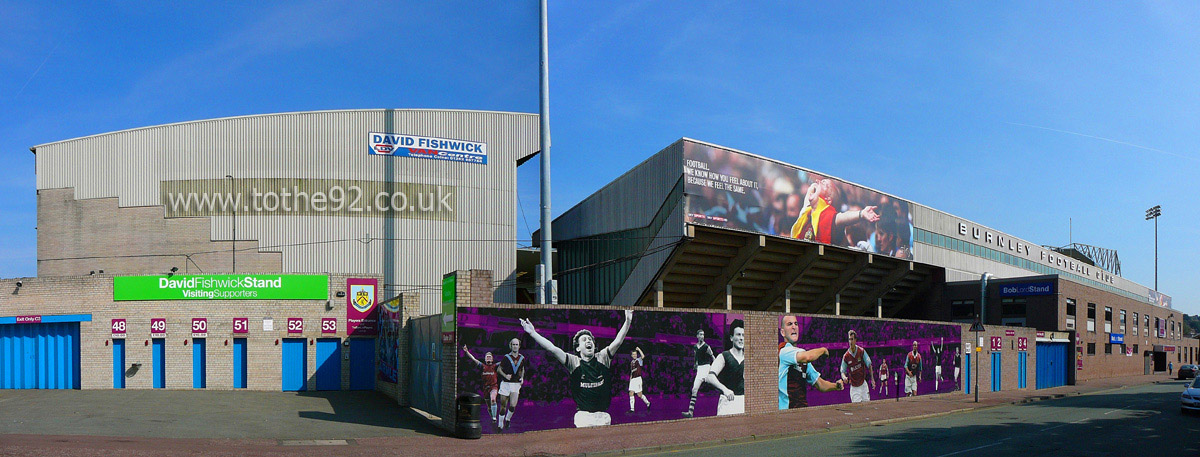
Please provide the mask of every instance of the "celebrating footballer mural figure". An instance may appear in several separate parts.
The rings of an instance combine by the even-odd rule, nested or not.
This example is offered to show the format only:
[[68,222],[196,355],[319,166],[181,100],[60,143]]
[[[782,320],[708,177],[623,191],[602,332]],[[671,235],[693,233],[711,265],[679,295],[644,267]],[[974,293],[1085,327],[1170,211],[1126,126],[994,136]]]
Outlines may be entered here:
[[779,409],[799,408],[807,406],[805,386],[811,386],[822,392],[844,390],[844,382],[840,379],[835,382],[830,382],[822,378],[820,373],[814,368],[813,363],[829,354],[829,350],[824,347],[806,350],[799,347],[799,328],[797,317],[793,315],[786,315],[781,318],[780,333],[784,340],[779,350],[778,391]]
[[540,346],[552,355],[554,359],[566,366],[569,374],[569,390],[577,408],[574,418],[576,428],[611,425],[611,416],[607,411],[612,401],[612,374],[611,364],[632,323],[633,310],[625,310],[625,320],[611,344],[596,352],[597,343],[590,330],[578,330],[572,340],[573,347],[578,355],[567,353],[539,334],[529,319],[520,319],[520,326]]

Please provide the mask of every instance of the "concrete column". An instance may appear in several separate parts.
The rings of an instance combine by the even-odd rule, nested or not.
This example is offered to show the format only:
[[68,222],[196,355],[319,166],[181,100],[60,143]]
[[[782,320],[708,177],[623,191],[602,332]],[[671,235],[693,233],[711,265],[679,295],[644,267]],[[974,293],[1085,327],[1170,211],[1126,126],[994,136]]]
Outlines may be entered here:
[[664,306],[663,293],[663,280],[657,280],[655,284],[655,303],[656,307],[662,308]]
[[726,301],[726,310],[732,310],[732,285],[727,284],[726,287],[726,295],[725,293],[726,298],[725,303]]
[[841,311],[840,313],[841,308],[840,293],[836,294],[835,295],[835,315],[841,315]]
[[791,313],[791,296],[790,289],[786,289],[784,295],[784,313]]
[[877,316],[878,318],[882,318],[882,297],[879,297],[877,303]]

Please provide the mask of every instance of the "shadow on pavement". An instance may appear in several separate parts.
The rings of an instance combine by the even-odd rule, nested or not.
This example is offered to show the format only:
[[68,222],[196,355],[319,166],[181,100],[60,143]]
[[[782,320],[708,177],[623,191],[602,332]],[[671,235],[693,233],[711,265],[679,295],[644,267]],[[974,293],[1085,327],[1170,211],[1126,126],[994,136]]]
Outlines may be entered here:
[[397,405],[394,400],[378,392],[370,391],[319,391],[315,392],[298,392],[297,396],[322,399],[328,402],[333,412],[315,411],[297,411],[297,418],[315,420],[406,430],[426,435],[449,436],[447,432],[430,424],[426,419],[408,409]]

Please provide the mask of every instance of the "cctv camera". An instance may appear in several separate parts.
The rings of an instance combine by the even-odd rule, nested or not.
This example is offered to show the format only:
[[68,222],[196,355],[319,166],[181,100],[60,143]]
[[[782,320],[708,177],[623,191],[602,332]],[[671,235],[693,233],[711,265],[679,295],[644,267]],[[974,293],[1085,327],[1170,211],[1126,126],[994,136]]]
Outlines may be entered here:
[[17,281],[16,284],[17,287],[19,287],[23,286],[23,282],[21,281]]

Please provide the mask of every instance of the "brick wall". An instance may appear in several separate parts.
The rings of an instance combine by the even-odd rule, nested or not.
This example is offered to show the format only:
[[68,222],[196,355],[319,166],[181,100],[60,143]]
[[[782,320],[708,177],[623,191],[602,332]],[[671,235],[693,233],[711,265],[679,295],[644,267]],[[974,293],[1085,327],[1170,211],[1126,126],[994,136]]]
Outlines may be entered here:
[[[1155,345],[1177,346],[1176,352],[1168,354],[1167,360],[1173,362],[1177,368],[1180,364],[1179,357],[1180,349],[1195,351],[1199,340],[1180,337],[1178,330],[1175,338],[1171,338],[1169,328],[1166,338],[1159,338],[1154,323],[1155,318],[1171,320],[1180,325],[1182,312],[1130,299],[1120,295],[1070,282],[1060,280],[1058,284],[1059,290],[1058,318],[1060,325],[1065,327],[1066,317],[1066,303],[1068,298],[1075,299],[1077,306],[1075,319],[1082,355],[1082,369],[1075,372],[1079,381],[1119,376],[1135,375],[1144,373],[1145,351],[1152,351]],[[1104,307],[1113,307],[1112,333],[1120,333],[1120,311],[1125,310],[1129,321],[1124,332],[1126,345],[1131,349],[1134,344],[1138,344],[1138,352],[1131,356],[1126,356],[1120,349],[1120,345],[1113,345],[1112,354],[1105,354],[1105,346],[1109,341],[1109,333],[1105,333]],[[1087,312],[1089,303],[1096,304],[1095,332],[1087,331]],[[1139,319],[1137,335],[1133,335],[1132,313],[1138,313]],[[1150,316],[1150,335],[1145,334],[1144,319],[1146,315]],[[1087,349],[1088,343],[1095,344],[1095,355],[1089,355]],[[1076,345],[1072,344],[1070,349],[1075,350]]]
[[[330,275],[328,300],[241,300],[113,301],[113,281],[110,275],[25,278],[0,280],[0,316],[37,315],[90,314],[92,321],[80,323],[81,388],[86,389],[107,389],[113,386],[111,319],[126,319],[126,369],[136,363],[142,365],[137,373],[126,380],[126,388],[153,388],[152,344],[149,326],[151,318],[166,318],[168,326],[165,341],[165,366],[166,388],[191,390],[193,383],[191,318],[208,318],[206,379],[207,389],[233,389],[233,338],[247,338],[247,388],[253,390],[281,390],[282,349],[278,341],[283,338],[302,337],[309,340],[307,374],[309,390],[315,389],[316,353],[313,343],[319,338],[347,339],[345,298],[336,298],[336,291],[346,291],[346,275]],[[290,316],[304,319],[304,333],[288,335],[285,322]],[[235,316],[249,318],[249,334],[232,334],[232,320]],[[338,321],[338,333],[321,334],[320,323],[321,317],[335,317]],[[350,366],[342,353],[342,388],[348,388]],[[273,318],[274,331],[263,331],[264,317]],[[24,284],[19,289],[14,285],[18,280]]]
[[[969,361],[967,357],[963,358],[964,369],[971,370],[970,388],[974,390],[977,380],[980,393],[993,392],[992,383],[992,354],[999,354],[1001,365],[1000,391],[1036,390],[1036,329],[1023,327],[985,326],[985,330],[977,334],[983,341],[982,347],[978,344],[980,340],[976,338],[977,333],[968,331],[970,325],[963,325],[962,342],[971,344],[971,356]],[[1019,353],[1026,353],[1026,387],[1019,388]],[[1001,350],[991,350],[991,337],[1001,337]],[[1026,338],[1028,346],[1026,351],[1018,350],[1018,338]],[[978,361],[978,372],[974,371]],[[967,376],[964,372],[963,376],[964,382]],[[1007,335],[1008,331],[1015,335]]]

